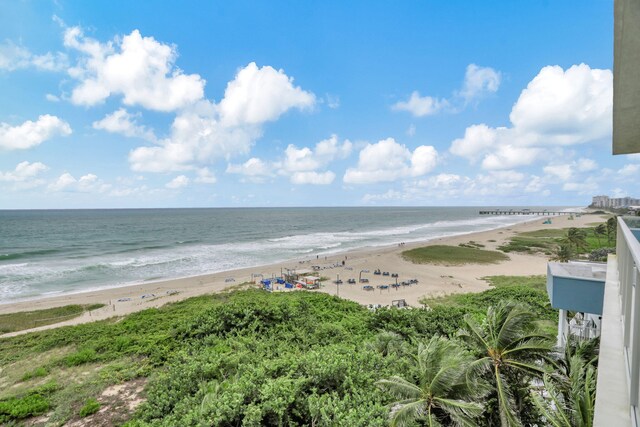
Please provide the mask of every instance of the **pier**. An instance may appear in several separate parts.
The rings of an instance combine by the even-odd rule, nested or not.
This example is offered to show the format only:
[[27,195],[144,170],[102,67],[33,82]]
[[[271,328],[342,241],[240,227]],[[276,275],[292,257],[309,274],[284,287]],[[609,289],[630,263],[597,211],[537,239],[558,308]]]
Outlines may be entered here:
[[551,216],[560,215],[580,215],[580,212],[555,211],[543,210],[519,209],[493,209],[489,210],[480,210],[479,213],[481,215],[536,215],[543,216],[547,215]]

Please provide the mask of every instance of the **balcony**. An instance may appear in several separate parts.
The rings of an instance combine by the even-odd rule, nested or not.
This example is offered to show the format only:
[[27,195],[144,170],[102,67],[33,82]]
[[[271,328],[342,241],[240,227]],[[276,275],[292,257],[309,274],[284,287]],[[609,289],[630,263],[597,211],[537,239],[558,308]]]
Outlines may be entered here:
[[[600,336],[600,322],[603,306],[606,271],[606,265],[602,263],[575,262],[567,263],[547,263],[547,291],[552,307],[559,310],[557,342],[558,347],[564,347],[569,333],[579,339],[586,339]],[[569,321],[567,317],[569,311],[578,313]]]
[[640,419],[640,401],[639,397],[640,387],[640,276],[638,268],[640,264],[640,218],[618,218],[617,237],[617,254],[609,256],[604,294],[596,403],[595,407],[594,426],[638,427]]

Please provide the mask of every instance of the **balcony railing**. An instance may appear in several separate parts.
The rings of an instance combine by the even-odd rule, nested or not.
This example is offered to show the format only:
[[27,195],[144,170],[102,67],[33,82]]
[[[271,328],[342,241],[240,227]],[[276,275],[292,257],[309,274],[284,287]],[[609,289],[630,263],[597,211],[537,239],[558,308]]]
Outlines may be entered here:
[[623,345],[626,364],[625,368],[629,382],[629,400],[631,407],[632,425],[637,426],[640,419],[640,300],[640,275],[638,269],[640,265],[640,243],[638,239],[638,232],[636,228],[640,223],[637,218],[625,218],[619,217],[617,231],[617,257],[619,288],[622,316],[623,338]]

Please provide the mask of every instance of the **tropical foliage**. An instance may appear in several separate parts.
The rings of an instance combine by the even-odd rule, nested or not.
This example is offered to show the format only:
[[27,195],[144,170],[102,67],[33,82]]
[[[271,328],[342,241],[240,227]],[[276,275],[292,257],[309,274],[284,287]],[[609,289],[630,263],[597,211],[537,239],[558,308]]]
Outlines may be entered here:
[[414,357],[417,367],[417,384],[398,376],[378,381],[378,385],[398,400],[392,404],[391,417],[391,426],[404,426],[421,419],[430,427],[455,424],[473,427],[477,425],[476,419],[483,411],[483,405],[477,402],[484,392],[477,382],[469,382],[468,368],[472,360],[471,356],[455,342],[439,336],[434,336],[425,343],[420,343]]
[[544,363],[550,360],[552,346],[550,338],[540,334],[535,326],[535,315],[524,306],[510,302],[501,302],[488,309],[486,319],[481,323],[469,316],[465,316],[465,328],[458,334],[475,352],[477,359],[470,368],[480,374],[485,374],[492,386],[497,399],[499,422],[503,427],[520,426],[522,422],[519,413],[528,404],[527,395],[521,396],[521,389],[528,386],[533,379],[542,378],[547,371]]
[[[371,311],[353,302],[315,292],[269,293],[253,290],[199,297],[129,315],[125,318],[61,328],[0,340],[0,423],[12,425],[46,412],[52,426],[82,420],[87,425],[110,424],[134,426],[279,426],[302,425],[325,426],[385,426],[392,420],[398,425],[475,425],[483,427],[499,425],[501,412],[522,423],[543,425],[544,412],[533,405],[530,390],[531,380],[551,371],[545,352],[548,348],[537,328],[554,328],[558,313],[549,307],[542,276],[528,278],[502,277],[489,278],[496,288],[477,294],[458,295],[429,302],[429,307],[405,310],[385,308]],[[144,387],[144,403],[131,413],[126,402],[108,402],[102,393],[111,385]],[[499,304],[502,300],[518,301],[527,306]],[[499,377],[490,367],[500,360]],[[561,381],[553,385],[564,393]]]

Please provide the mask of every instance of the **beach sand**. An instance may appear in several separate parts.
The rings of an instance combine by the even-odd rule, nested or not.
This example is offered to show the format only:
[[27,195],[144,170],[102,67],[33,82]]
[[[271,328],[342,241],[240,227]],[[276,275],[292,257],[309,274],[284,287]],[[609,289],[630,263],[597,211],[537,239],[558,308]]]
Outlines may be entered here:
[[[259,274],[266,278],[277,276],[285,270],[311,271],[311,266],[316,265],[321,269],[313,275],[330,278],[318,291],[366,304],[390,305],[393,300],[404,299],[410,306],[420,306],[419,301],[423,296],[438,296],[456,293],[484,291],[490,287],[481,277],[496,275],[510,275],[521,276],[546,274],[547,256],[509,253],[510,260],[496,264],[451,266],[422,264],[418,265],[402,259],[401,252],[412,248],[438,244],[455,245],[472,241],[485,245],[485,249],[495,249],[512,236],[520,232],[552,228],[583,227],[588,224],[605,220],[606,216],[594,215],[583,215],[572,220],[567,216],[554,216],[551,224],[542,224],[547,217],[537,217],[528,222],[488,231],[436,239],[425,242],[379,248],[369,248],[340,253],[326,257],[301,259],[277,264],[183,278],[45,298],[0,305],[0,314],[5,313],[36,310],[73,304],[104,303],[105,307],[91,311],[70,320],[29,330],[34,331],[104,319],[119,316],[195,296],[219,292],[235,287],[244,282],[260,280]],[[418,278],[419,284],[384,290],[377,289],[376,285],[395,283],[395,278],[372,274],[375,269],[399,274],[398,282]],[[360,274],[369,279],[374,291],[365,291],[360,283],[347,284],[347,280],[352,278],[358,281]],[[333,283],[338,276],[345,283],[338,286]],[[27,332],[21,331],[16,333],[0,335],[4,337]]]

